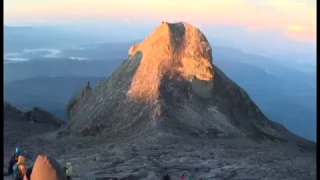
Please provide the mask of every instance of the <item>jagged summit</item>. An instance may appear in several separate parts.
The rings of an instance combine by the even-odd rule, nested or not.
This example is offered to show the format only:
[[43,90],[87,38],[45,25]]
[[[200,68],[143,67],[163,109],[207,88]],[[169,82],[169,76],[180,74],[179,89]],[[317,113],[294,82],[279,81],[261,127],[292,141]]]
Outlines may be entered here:
[[60,134],[74,134],[83,136],[96,135],[101,137],[127,134],[131,136],[144,133],[199,136],[212,137],[248,137],[252,138],[285,140],[296,136],[292,134],[282,126],[267,119],[264,115],[249,97],[246,92],[229,79],[222,71],[213,65],[212,50],[206,38],[198,28],[186,23],[170,23],[162,22],[160,26],[149,36],[139,44],[133,45],[129,51],[130,57],[108,78],[101,83],[93,90],[85,88],[81,93],[73,98],[68,109],[70,121]]
[[[193,82],[199,82],[210,91],[212,88],[213,78],[214,76],[212,62],[212,53],[211,48],[206,38],[199,29],[192,26],[186,23],[177,23],[173,24],[162,22],[162,24],[147,38],[144,41],[137,45],[132,46],[129,52],[129,55],[133,56],[137,53],[141,53],[141,60],[140,65],[133,78],[128,95],[134,99],[138,99],[144,101],[154,101],[160,97],[160,87],[163,79],[168,79],[183,80]],[[131,57],[132,61],[136,60],[136,57]]]

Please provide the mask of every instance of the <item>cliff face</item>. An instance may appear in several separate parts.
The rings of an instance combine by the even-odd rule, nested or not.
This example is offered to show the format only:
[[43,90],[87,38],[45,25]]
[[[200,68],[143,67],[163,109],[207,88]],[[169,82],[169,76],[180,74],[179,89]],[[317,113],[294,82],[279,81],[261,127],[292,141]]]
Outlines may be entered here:
[[199,137],[239,137],[278,140],[288,140],[296,137],[280,125],[269,120],[265,116],[250,98],[246,92],[226,76],[213,62],[211,47],[206,38],[198,28],[186,23],[177,23],[173,24],[162,22],[160,26],[148,37],[139,44],[133,45],[129,51],[130,58],[123,63],[112,75],[101,83],[93,90],[83,90],[80,95],[74,97],[70,104],[68,109],[70,121],[60,134],[74,134],[84,136],[94,135],[105,136],[119,135],[125,133],[131,135],[145,133],[158,132],[176,135],[189,135]]

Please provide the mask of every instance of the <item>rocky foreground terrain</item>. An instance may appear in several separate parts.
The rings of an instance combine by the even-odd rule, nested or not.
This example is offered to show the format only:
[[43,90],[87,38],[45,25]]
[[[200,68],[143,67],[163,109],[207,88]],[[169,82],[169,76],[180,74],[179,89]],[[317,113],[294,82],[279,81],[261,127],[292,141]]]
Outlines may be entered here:
[[[107,179],[118,178],[124,180],[148,179],[153,180],[160,179],[166,172],[174,179],[178,179],[182,173],[196,179],[245,180],[276,179],[301,180],[316,179],[316,144],[306,140],[290,132],[283,126],[268,119],[250,98],[246,92],[226,76],[214,63],[211,46],[200,30],[187,23],[169,23],[163,22],[156,30],[140,44],[133,45],[129,52],[130,57],[109,77],[92,89],[89,83],[75,96],[71,100],[67,107],[69,122],[60,127],[54,126],[51,122],[44,125],[54,128],[45,133],[41,131],[27,135],[19,136],[19,131],[15,131],[18,138],[11,139],[9,145],[5,146],[5,162],[8,161],[10,151],[16,143],[28,149],[28,163],[32,163],[38,153],[43,152],[53,156],[62,164],[68,162],[72,163],[76,171],[73,179]],[[5,134],[9,134],[12,121],[5,121]],[[37,123],[27,122],[28,126],[43,124],[45,119]],[[10,117],[16,118],[13,112]],[[15,125],[16,129],[23,128]]]
[[[262,142],[255,142],[245,139],[213,140],[185,138],[161,134],[156,138],[137,137],[118,140],[119,139],[106,139],[103,143],[95,141],[95,138],[86,138],[77,139],[73,137],[57,140],[54,133],[49,133],[44,136],[35,136],[20,144],[28,150],[29,154],[28,163],[30,165],[35,160],[37,152],[45,152],[56,157],[61,164],[68,162],[72,163],[76,172],[74,179],[108,179],[113,177],[136,180],[134,179],[157,180],[167,172],[174,179],[179,179],[181,172],[200,180],[200,178],[216,180],[261,180],[259,179],[272,180],[280,179],[287,180],[311,180],[316,179],[316,159],[315,150],[309,149],[295,145],[286,143]],[[9,156],[5,156],[6,161]]]

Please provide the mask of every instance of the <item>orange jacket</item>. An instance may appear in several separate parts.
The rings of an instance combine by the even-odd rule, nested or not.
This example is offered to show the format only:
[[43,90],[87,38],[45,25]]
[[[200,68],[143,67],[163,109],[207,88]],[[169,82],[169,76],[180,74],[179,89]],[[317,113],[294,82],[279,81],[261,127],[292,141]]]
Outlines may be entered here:
[[19,170],[22,176],[25,176],[26,174],[25,159],[23,156],[19,156],[18,158],[18,162],[17,162],[19,166]]

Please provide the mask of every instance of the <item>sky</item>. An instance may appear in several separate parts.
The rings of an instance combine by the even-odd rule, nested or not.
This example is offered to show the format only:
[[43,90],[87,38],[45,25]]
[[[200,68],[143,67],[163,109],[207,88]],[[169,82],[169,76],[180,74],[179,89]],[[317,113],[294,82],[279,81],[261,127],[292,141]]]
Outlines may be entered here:
[[316,0],[115,0],[26,0],[4,0],[4,20],[5,24],[39,24],[44,23],[56,24],[109,19],[116,19],[127,22],[146,21],[179,21],[181,20],[197,24],[227,25],[244,27],[251,31],[268,30],[278,30],[282,31],[284,36],[298,39],[311,40],[316,40]]
[[106,40],[109,37],[117,37],[117,41],[130,41],[145,38],[162,21],[174,22],[179,21],[187,22],[196,26],[202,30],[211,43],[219,42],[219,45],[225,45],[239,48],[247,52],[280,58],[289,60],[293,58],[316,64],[316,0],[111,0],[4,0],[4,25],[26,25],[41,26],[45,25],[56,26],[64,26],[78,32],[98,35]]

